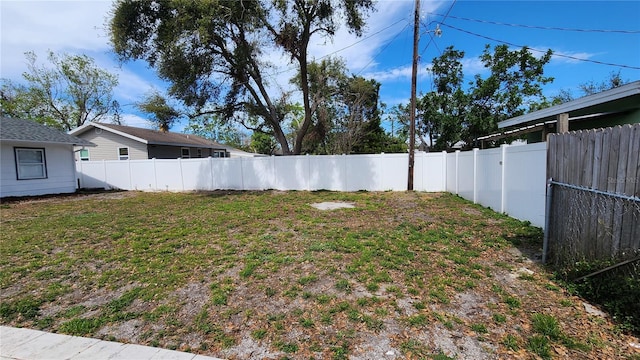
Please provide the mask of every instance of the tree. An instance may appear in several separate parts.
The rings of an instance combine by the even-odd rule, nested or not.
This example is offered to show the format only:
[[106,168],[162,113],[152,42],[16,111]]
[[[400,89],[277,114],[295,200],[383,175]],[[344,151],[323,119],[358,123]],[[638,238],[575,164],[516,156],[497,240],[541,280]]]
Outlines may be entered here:
[[153,91],[145,97],[143,101],[136,103],[136,107],[141,111],[151,115],[153,121],[160,130],[165,132],[169,130],[174,123],[183,115],[176,107],[169,104],[166,98],[162,96],[159,92]]
[[250,150],[255,153],[270,155],[274,155],[277,149],[278,145],[274,140],[273,137],[261,132],[253,132],[251,139]]
[[490,52],[491,48],[488,44],[480,58],[486,68],[490,70],[490,74],[485,80],[479,75],[475,75],[474,80],[468,93],[470,102],[463,126],[462,140],[469,146],[473,145],[478,137],[497,131],[498,122],[524,114],[527,110],[524,106],[526,101],[532,101],[543,98],[542,85],[552,82],[553,78],[544,76],[544,66],[551,60],[552,50],[547,51],[541,58],[535,58],[526,46],[518,50],[509,50],[508,45],[498,45]]
[[[170,94],[184,101],[187,106],[194,106],[198,112],[208,108],[222,115],[225,120],[235,119],[250,129],[256,128],[242,120],[256,116],[263,122],[257,127],[274,135],[284,154],[299,154],[305,137],[311,125],[313,115],[309,95],[307,48],[314,35],[330,37],[335,34],[340,20],[344,20],[349,30],[360,36],[364,25],[364,17],[373,7],[373,0],[325,0],[259,1],[255,0],[183,1],[179,0],[153,1],[120,0],[115,3],[109,25],[113,47],[121,60],[143,59],[155,68],[160,77],[170,82]],[[286,118],[287,94],[273,95],[266,73],[270,68],[261,59],[261,54],[274,44],[285,51],[300,71],[304,118],[293,144],[288,143],[283,125]]]
[[464,52],[456,50],[450,46],[443,53],[440,57],[433,60],[432,73],[436,90],[425,94],[417,101],[418,134],[429,137],[429,147],[433,150],[444,150],[449,149],[461,138],[462,126],[462,119],[468,104],[468,97],[462,89],[463,79],[463,67],[461,61],[464,56]]
[[243,141],[245,135],[232,123],[223,121],[213,114],[189,119],[189,123],[185,128],[185,132],[200,136],[214,141],[240,149],[245,149],[246,147]]
[[381,126],[380,115],[378,109],[378,104],[380,83],[374,80],[368,80],[362,77],[353,75],[341,82],[339,92],[339,100],[341,104],[336,121],[336,143],[338,152],[347,154],[354,153],[375,153],[383,151],[386,141],[385,133]]
[[101,121],[112,115],[113,122],[119,122],[119,105],[113,98],[113,89],[118,83],[117,76],[96,66],[93,59],[85,55],[73,55],[65,54],[59,56],[50,51],[48,55],[48,60],[53,67],[39,66],[37,62],[37,56],[32,52],[25,53],[28,63],[28,71],[23,73],[26,85],[15,84],[3,78],[1,102],[3,115],[35,120],[41,123],[67,131],[82,125],[89,121]]
[[[608,78],[601,82],[597,83],[593,81],[586,82],[579,85],[580,96],[586,96],[594,94],[615,88],[624,85],[630,81],[621,78],[620,71],[616,72],[611,72]],[[568,102],[574,100],[575,98],[570,90],[562,89],[552,100],[552,105],[556,105]]]
[[450,47],[438,58],[433,59],[433,72],[435,91],[425,94],[418,103],[418,128],[422,136],[429,136],[431,144],[435,140],[434,149],[445,150],[451,149],[452,145],[461,140],[469,147],[474,146],[476,138],[497,131],[497,122],[523,114],[528,110],[526,105],[545,98],[542,94],[542,85],[552,81],[552,77],[544,77],[543,70],[551,57],[551,50],[539,58],[534,57],[526,47],[519,50],[511,50],[505,45],[498,45],[492,49],[488,44],[480,58],[490,73],[486,79],[477,74],[467,88],[463,88],[463,77],[462,60],[465,54]]

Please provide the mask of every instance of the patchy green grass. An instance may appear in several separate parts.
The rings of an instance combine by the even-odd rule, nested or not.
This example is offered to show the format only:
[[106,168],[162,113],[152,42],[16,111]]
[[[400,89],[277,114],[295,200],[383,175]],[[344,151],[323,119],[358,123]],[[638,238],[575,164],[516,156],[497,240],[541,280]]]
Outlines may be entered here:
[[[628,353],[627,343],[637,340],[617,331],[608,320],[589,317],[571,296],[549,281],[551,275],[541,266],[529,262],[526,254],[540,250],[541,230],[449,194],[397,193],[274,192],[219,192],[207,193],[119,193],[3,204],[0,255],[0,324],[32,327],[50,331],[150,345],[222,357],[242,357],[242,346],[260,347],[266,356],[276,358],[319,358],[346,359],[356,354],[370,358],[385,356],[377,347],[383,337],[398,357],[434,359],[469,358],[463,336],[473,336],[473,342],[492,343],[493,347],[478,348],[490,358],[508,358],[516,351],[525,357],[547,357],[558,347],[575,359],[585,354],[615,358]],[[320,212],[309,204],[326,201],[346,201],[356,204],[354,208]],[[446,335],[456,345],[444,350],[425,340]],[[509,273],[525,265],[536,274],[518,278]]]

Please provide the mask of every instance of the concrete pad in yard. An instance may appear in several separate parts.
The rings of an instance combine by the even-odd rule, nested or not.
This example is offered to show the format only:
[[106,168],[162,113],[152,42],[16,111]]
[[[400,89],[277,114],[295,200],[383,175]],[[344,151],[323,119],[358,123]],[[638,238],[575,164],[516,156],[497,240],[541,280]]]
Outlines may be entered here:
[[317,203],[311,204],[311,206],[317,209],[322,210],[333,210],[345,208],[354,208],[356,204],[344,202],[323,202],[321,203]]

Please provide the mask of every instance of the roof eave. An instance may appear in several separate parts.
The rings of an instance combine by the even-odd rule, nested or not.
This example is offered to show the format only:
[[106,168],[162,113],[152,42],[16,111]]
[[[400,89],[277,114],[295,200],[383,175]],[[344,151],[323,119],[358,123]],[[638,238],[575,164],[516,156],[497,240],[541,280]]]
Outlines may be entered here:
[[504,128],[518,125],[532,121],[536,121],[561,114],[613,101],[640,94],[640,81],[636,81],[610,90],[587,96],[562,104],[543,109],[503,121],[498,123],[498,128]]
[[145,144],[150,144],[146,139],[140,138],[118,130],[116,130],[107,126],[97,123],[90,122],[70,131],[69,134],[72,135],[80,134],[88,130],[92,127],[101,129],[101,130],[110,132],[139,142]]

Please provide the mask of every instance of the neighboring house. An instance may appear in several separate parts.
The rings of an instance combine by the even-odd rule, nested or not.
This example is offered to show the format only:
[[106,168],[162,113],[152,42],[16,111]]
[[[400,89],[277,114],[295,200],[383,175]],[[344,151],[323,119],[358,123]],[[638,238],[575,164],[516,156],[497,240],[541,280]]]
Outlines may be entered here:
[[72,193],[76,191],[76,179],[74,155],[74,146],[85,147],[94,145],[90,142],[43,125],[31,120],[0,117],[0,197],[31,196],[50,194]]
[[91,161],[98,160],[122,160],[163,159],[192,158],[254,156],[254,154],[246,153],[228,146],[217,143],[199,136],[172,132],[168,132],[120,125],[99,123],[88,123],[69,132],[69,134],[76,136],[96,144],[96,148],[79,150],[75,160]]
[[562,104],[543,109],[500,122],[497,127],[503,132],[477,139],[485,142],[511,136],[519,136],[526,135],[528,143],[546,141],[546,135],[550,133],[609,127],[627,124],[640,123],[640,81],[635,81],[619,87],[573,100]]

